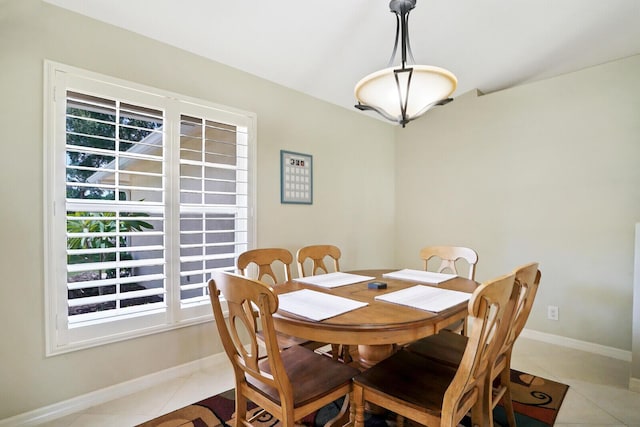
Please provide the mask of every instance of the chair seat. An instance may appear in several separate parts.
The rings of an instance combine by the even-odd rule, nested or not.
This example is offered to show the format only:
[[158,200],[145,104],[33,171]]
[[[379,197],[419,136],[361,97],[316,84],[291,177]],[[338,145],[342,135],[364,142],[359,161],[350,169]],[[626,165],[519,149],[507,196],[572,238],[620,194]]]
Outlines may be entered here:
[[436,334],[420,339],[406,346],[407,351],[441,362],[453,367],[457,367],[460,363],[468,341],[466,336],[447,330],[443,330]]
[[[404,348],[410,352],[431,359],[439,363],[443,363],[452,367],[457,367],[461,362],[468,340],[466,336],[447,330],[443,330],[437,334],[423,338],[412,343]],[[499,354],[494,363],[494,369],[497,373],[505,366],[506,358],[504,354]]]
[[409,405],[420,411],[439,416],[442,408],[444,394],[456,374],[456,369],[412,353],[405,350],[401,350],[353,378],[354,383],[375,390],[380,393]]
[[[352,378],[359,373],[358,369],[342,363],[336,363],[331,359],[306,348],[298,346],[294,346],[286,349],[280,353],[286,372],[290,379],[293,392],[294,408],[315,400],[324,395],[324,391],[332,391],[343,385],[349,384]],[[280,397],[276,389],[256,380],[251,377],[246,377],[249,385],[270,399],[280,404]],[[266,372],[271,373],[268,360],[264,360],[260,362],[260,368]]]
[[[279,348],[284,349],[297,345],[303,345],[309,343],[309,340],[302,338],[277,332],[277,340]],[[262,331],[258,331],[257,334],[259,340],[264,341],[264,335]]]

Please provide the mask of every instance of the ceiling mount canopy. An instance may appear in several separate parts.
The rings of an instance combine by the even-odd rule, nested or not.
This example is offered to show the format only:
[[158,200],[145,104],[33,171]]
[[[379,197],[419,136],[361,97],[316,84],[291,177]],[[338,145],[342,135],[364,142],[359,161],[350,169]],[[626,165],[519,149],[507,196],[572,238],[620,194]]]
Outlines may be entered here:
[[[354,106],[360,110],[373,110],[388,120],[401,124],[403,128],[409,122],[419,117],[432,107],[438,105],[443,105],[451,101],[450,95],[455,91],[457,84],[457,79],[450,71],[436,66],[416,65],[409,42],[408,25],[409,12],[416,6],[416,0],[391,0],[389,4],[390,11],[396,15],[397,26],[394,47],[387,68],[372,73],[364,77],[356,84],[354,92],[358,103]],[[398,48],[399,40],[401,44],[401,63],[399,67],[393,65]],[[410,60],[411,65],[407,66],[407,55]]]

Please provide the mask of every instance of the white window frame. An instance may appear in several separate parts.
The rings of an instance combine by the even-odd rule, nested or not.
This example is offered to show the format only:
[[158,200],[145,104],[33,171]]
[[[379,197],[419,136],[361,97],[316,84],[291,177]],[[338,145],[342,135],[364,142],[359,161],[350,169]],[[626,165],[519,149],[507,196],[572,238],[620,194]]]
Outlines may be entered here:
[[[256,232],[256,201],[255,180],[257,164],[256,157],[256,114],[111,77],[51,61],[45,59],[44,68],[44,235],[45,244],[44,251],[45,271],[44,278],[46,338],[46,355],[50,356],[165,331],[212,320],[212,310],[207,301],[180,307],[180,258],[179,223],[180,217],[179,182],[180,136],[179,119],[181,115],[197,115],[247,128],[248,160],[248,234],[246,247],[236,249],[236,254],[254,245]],[[166,161],[165,212],[166,308],[128,317],[120,316],[114,321],[102,321],[76,328],[69,328],[66,288],[66,251],[66,223],[65,186],[59,183],[65,181],[65,125],[66,103],[67,90],[126,100],[164,110],[165,114]]]

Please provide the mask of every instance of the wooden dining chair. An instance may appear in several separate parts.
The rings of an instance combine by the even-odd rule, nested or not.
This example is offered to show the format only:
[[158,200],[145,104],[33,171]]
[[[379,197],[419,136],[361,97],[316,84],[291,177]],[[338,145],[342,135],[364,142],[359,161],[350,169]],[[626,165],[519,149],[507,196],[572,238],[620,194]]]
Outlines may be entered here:
[[[289,250],[282,248],[259,248],[244,252],[238,256],[236,266],[241,275],[267,283],[269,282],[274,285],[291,279],[291,265],[293,262],[293,256]],[[321,347],[322,343],[313,346],[309,340],[277,332],[277,338],[280,348],[287,348],[293,345],[309,345],[309,347]],[[279,275],[274,272],[274,267],[277,263],[281,266],[281,271]],[[256,274],[251,277],[250,272],[251,267],[256,267]],[[258,338],[262,340],[262,332],[258,331]]]
[[475,250],[466,247],[452,246],[431,246],[420,249],[420,258],[424,260],[424,269],[428,270],[429,261],[433,258],[438,258],[441,262],[436,271],[441,273],[448,272],[458,275],[458,271],[456,267],[456,262],[460,259],[465,260],[468,266],[468,271],[467,278],[471,280],[475,279],[475,268],[478,261],[478,255]]
[[[299,277],[306,277],[314,275],[340,271],[339,262],[341,255],[341,251],[337,246],[331,245],[311,245],[298,249],[296,257]],[[333,358],[337,360],[341,359],[345,363],[350,363],[352,359],[349,346],[347,345],[331,344],[332,349],[331,353]],[[325,259],[333,263],[332,268],[326,268]],[[305,270],[305,265],[311,267]]]
[[[350,366],[340,363],[300,346],[293,346],[281,351],[278,345],[272,315],[278,310],[278,298],[271,287],[261,282],[231,273],[216,271],[208,283],[209,292],[217,328],[226,353],[233,367],[235,379],[235,409],[236,425],[250,426],[257,415],[247,418],[247,402],[251,401],[281,421],[283,426],[292,427],[296,421],[345,395],[341,413],[331,421],[342,417],[346,412],[352,385],[350,379],[360,371]],[[264,333],[267,358],[259,358],[259,347],[252,307],[258,307],[258,322]],[[220,296],[224,297],[228,310],[228,320],[224,315]]]
[[[456,266],[456,262],[461,259],[467,262],[467,278],[471,280],[475,279],[475,268],[478,261],[478,256],[476,251],[470,248],[457,246],[429,246],[420,249],[420,258],[423,259],[425,272],[429,270],[429,264],[431,260],[436,261],[440,261],[439,267],[435,271],[439,273],[451,273],[459,276],[458,271]],[[464,335],[467,321],[464,319],[449,326],[446,328]]]
[[[516,426],[511,394],[510,374],[513,345],[524,327],[529,316],[539,285],[541,277],[538,263],[529,263],[514,269],[516,283],[520,285],[520,292],[519,297],[504,344],[499,351],[491,368],[490,375],[486,378],[492,388],[491,399],[491,407],[494,408],[502,400],[510,427]],[[467,337],[445,330],[437,334],[421,339],[406,347],[406,350],[456,368],[461,362],[468,341]]]
[[353,398],[355,427],[364,426],[364,402],[369,402],[395,412],[400,426],[406,417],[426,426],[440,426],[455,427],[470,410],[473,425],[484,426],[493,426],[487,394],[485,376],[498,351],[502,347],[508,331],[508,321],[512,315],[519,293],[519,286],[515,284],[515,274],[509,274],[483,284],[474,291],[468,303],[468,314],[473,320],[469,331],[470,335],[460,364],[455,367],[426,358],[404,349],[397,352],[354,378]]
[[[341,256],[341,252],[338,247],[331,245],[312,245],[298,249],[296,257],[299,277],[306,277],[318,274],[327,273],[334,271],[340,271],[339,260]],[[327,258],[333,262],[333,268],[331,269],[327,268],[325,261]],[[305,269],[305,265],[308,264],[309,259],[311,263],[310,269]]]
[[[291,265],[293,262],[293,256],[289,250],[282,248],[260,248],[246,251],[239,255],[236,264],[237,268],[243,276],[249,277],[249,269],[252,264],[257,268],[257,273],[252,277],[266,283],[277,284],[291,279]],[[280,264],[283,272],[279,275],[275,273],[273,268],[276,263]],[[265,280],[265,277],[270,280]]]

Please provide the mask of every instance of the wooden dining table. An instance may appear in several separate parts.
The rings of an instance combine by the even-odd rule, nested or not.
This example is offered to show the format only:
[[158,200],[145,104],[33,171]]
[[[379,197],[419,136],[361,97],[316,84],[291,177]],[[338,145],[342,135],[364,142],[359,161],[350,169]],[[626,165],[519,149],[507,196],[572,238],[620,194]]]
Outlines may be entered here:
[[[367,270],[349,271],[349,273],[375,277],[375,279],[328,289],[291,280],[274,286],[275,293],[280,294],[303,289],[309,289],[368,303],[368,305],[318,322],[279,309],[273,317],[276,331],[313,341],[337,344],[357,345],[359,362],[362,368],[369,368],[392,354],[396,345],[413,341],[436,333],[447,326],[465,318],[467,314],[467,303],[463,302],[439,312],[432,312],[392,303],[376,300],[376,296],[414,286],[416,282],[386,278],[381,275],[395,270]],[[441,288],[472,293],[478,286],[477,282],[461,277],[456,277],[434,286]],[[373,281],[381,281],[387,284],[387,289],[369,289],[368,284]]]

